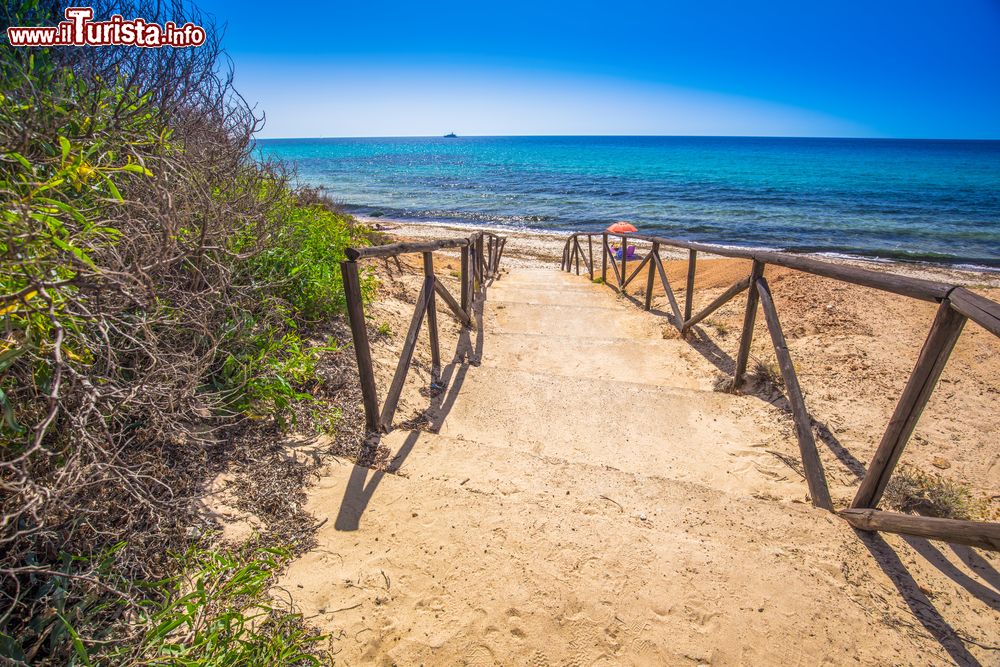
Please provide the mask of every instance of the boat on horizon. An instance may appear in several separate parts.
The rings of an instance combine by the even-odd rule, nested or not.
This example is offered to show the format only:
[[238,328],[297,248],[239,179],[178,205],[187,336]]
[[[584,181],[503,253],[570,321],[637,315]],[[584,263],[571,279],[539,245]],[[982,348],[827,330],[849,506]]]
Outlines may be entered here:
[[443,138],[457,138],[457,135],[453,132],[451,132],[444,135],[443,134]]

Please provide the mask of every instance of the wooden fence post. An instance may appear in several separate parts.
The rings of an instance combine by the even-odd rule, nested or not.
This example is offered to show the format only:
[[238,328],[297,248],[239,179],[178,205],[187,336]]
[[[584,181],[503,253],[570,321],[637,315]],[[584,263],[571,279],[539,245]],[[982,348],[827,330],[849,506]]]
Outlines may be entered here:
[[593,252],[592,235],[588,234],[587,236],[588,240],[589,267],[589,277],[592,283],[594,277],[594,263]]
[[608,258],[607,254],[608,246],[608,235],[606,232],[602,234],[602,249],[601,253],[602,257],[602,271],[601,276],[603,284],[607,284],[607,264]]
[[754,289],[758,294],[774,349],[785,385],[796,428],[797,439],[811,499],[814,506],[832,511],[833,507],[825,476],[812,431],[811,420],[805,404],[794,367],[766,279],[760,276],[755,282]]
[[357,263],[353,261],[344,261],[340,263],[346,298],[348,315],[359,373],[366,424],[368,431],[379,431],[378,401],[372,364],[371,354],[365,321]]
[[[436,297],[434,289],[429,292],[427,299],[427,312],[428,330],[431,349],[432,361],[431,378],[432,384],[436,384],[440,379],[441,365],[438,331],[436,313]],[[429,280],[432,284],[436,280],[433,265],[433,252],[424,252],[423,257],[425,280]]]
[[722,294],[715,299],[701,311],[696,315],[687,318],[684,322],[682,328],[682,334],[686,334],[693,326],[706,318],[717,309],[723,305],[740,292],[748,288],[749,282],[749,278],[745,278],[732,285]]
[[736,363],[733,382],[733,391],[737,390],[741,385],[747,367],[755,320],[758,303],[758,292],[755,288],[756,280],[763,276],[764,263],[754,259],[749,280],[749,287],[744,321]]
[[499,244],[498,239],[494,236],[490,236],[490,250],[489,254],[490,274],[491,279],[496,277],[496,256]]
[[689,257],[687,278],[685,299],[684,316],[684,320],[687,321],[691,319],[697,257],[697,251],[693,249],[689,251]]
[[484,237],[484,233],[479,231],[478,235],[476,251],[476,260],[478,269],[479,283],[479,290],[481,291],[485,289],[486,278],[485,271],[484,246],[483,247]]
[[851,508],[876,508],[891,475],[960,335],[967,318],[953,309],[948,299],[943,299],[939,307],[936,316],[911,374],[872,461],[851,504]]
[[[649,262],[649,267],[647,279],[644,307],[645,312],[651,310],[652,295],[655,273],[657,268],[655,259],[651,259]],[[651,251],[650,252],[651,257],[656,256],[658,257],[659,243],[653,242]]]
[[622,244],[621,249],[622,255],[620,268],[621,272],[619,278],[619,293],[625,293],[625,281],[628,275],[626,270],[627,254],[627,236],[622,233]]
[[471,315],[470,300],[469,267],[469,247],[464,245],[461,249],[460,271],[461,277],[461,306],[462,310]]

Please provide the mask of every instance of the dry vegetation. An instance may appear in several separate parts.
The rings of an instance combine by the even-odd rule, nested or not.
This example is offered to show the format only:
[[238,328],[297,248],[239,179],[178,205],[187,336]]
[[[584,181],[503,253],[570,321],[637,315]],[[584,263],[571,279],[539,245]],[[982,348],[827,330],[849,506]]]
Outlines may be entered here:
[[[255,660],[266,665],[276,655],[262,647],[278,642],[283,663],[307,660],[311,645],[282,612],[267,612],[268,621],[239,616],[239,602],[264,591],[263,581],[306,540],[310,520],[298,509],[297,495],[310,467],[287,461],[281,434],[293,426],[337,433],[337,448],[357,446],[357,434],[340,427],[356,422],[352,354],[343,351],[346,329],[338,317],[343,304],[338,262],[346,245],[368,243],[368,233],[313,192],[295,192],[279,167],[254,160],[254,136],[262,121],[234,89],[217,36],[209,20],[185,3],[114,3],[113,12],[157,22],[190,21],[206,26],[210,40],[199,49],[92,48],[0,49],[0,655],[19,664],[149,661],[171,651],[192,650],[203,638],[214,637],[217,655],[186,654],[200,664],[231,664],[244,644],[261,648]],[[208,480],[230,467],[245,471],[237,476],[238,497],[265,519],[264,535],[249,550],[215,551],[208,522],[196,502]],[[249,577],[245,595],[194,601],[196,619],[177,617],[191,570],[215,581]],[[52,25],[61,18],[56,2],[15,2],[2,11],[7,25]],[[189,628],[183,650],[172,633],[157,634],[159,623]],[[108,2],[94,7],[97,20],[113,13]],[[370,295],[373,276],[364,277]]]

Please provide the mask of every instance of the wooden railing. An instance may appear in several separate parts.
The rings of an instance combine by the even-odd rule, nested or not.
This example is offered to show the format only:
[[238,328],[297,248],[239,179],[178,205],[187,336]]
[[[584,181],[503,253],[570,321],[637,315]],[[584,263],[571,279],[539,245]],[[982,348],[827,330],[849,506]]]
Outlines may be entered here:
[[[650,311],[654,282],[659,279],[670,305],[670,319],[682,335],[741,292],[749,289],[732,384],[733,389],[740,387],[747,369],[757,309],[761,307],[787,392],[808,489],[814,506],[834,510],[814,437],[811,422],[764,271],[768,263],[939,304],[937,313],[908,381],[851,505],[838,513],[857,529],[886,531],[933,538],[1000,551],[1000,523],[982,522],[917,516],[878,510],[879,501],[967,320],[973,321],[1000,337],[1000,304],[958,286],[827,262],[806,256],[695,243],[641,234],[609,235],[621,240],[622,256],[618,262],[611,250],[608,233],[575,233],[567,239],[563,252],[562,270],[581,272],[581,263],[593,281],[595,276],[594,243],[599,239],[601,260],[600,276],[607,285],[609,262],[615,280],[612,286],[621,294],[648,264],[644,309]],[[698,252],[753,261],[749,275],[731,286],[699,312],[691,314]],[[677,301],[658,253],[663,246],[688,250],[686,287],[683,311]],[[652,244],[631,274],[627,271],[629,241]]]
[[[400,243],[356,249],[348,248],[345,253],[347,258],[341,265],[349,319],[358,367],[367,429],[373,432],[386,432],[390,430],[411,362],[422,321],[427,318],[432,361],[431,379],[433,388],[440,382],[441,366],[437,321],[436,296],[440,296],[463,326],[473,326],[473,307],[485,294],[486,288],[496,277],[507,239],[488,232],[478,232],[468,237],[413,243]],[[409,253],[421,253],[423,257],[424,280],[404,343],[399,361],[383,405],[380,410],[360,287],[358,260],[369,258],[387,258]],[[447,248],[460,248],[460,299],[456,300],[434,273],[433,252]]]

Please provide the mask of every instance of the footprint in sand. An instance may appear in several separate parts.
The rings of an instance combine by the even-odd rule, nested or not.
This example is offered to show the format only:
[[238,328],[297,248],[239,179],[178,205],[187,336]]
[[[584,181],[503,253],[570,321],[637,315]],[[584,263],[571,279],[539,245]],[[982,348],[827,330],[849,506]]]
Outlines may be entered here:
[[490,666],[499,664],[495,655],[490,648],[484,645],[475,645],[469,651],[465,664],[476,666]]
[[551,663],[550,662],[545,654],[537,650],[536,650],[529,659],[527,664],[531,667],[549,667]]

